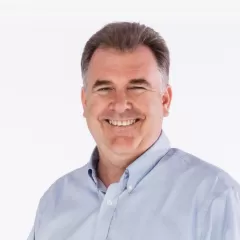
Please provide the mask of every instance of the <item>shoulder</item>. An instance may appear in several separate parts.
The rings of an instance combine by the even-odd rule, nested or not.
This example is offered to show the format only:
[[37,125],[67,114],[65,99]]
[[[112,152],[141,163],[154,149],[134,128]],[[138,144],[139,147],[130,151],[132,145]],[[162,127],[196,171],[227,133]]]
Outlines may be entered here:
[[89,184],[88,177],[88,163],[82,167],[74,170],[64,175],[51,184],[48,188],[43,194],[39,201],[35,218],[34,225],[34,231],[36,232],[45,224],[47,224],[54,215],[58,208],[62,206],[63,208],[67,206],[72,206],[75,202],[79,202],[79,200],[84,193],[84,189],[85,190],[89,189],[88,184]]
[[196,227],[195,227],[197,239],[203,238],[207,235],[215,236],[217,240],[224,236],[228,236],[228,239],[240,239],[238,235],[239,231],[238,227],[240,223],[240,186],[232,176],[222,169],[194,155],[176,148],[170,150],[168,159],[171,163],[170,165],[172,169],[177,169],[176,183],[180,188],[178,199],[184,199],[185,202],[187,197],[189,201],[189,206],[194,206],[194,216]]
[[189,185],[195,184],[196,189],[196,193],[203,198],[209,198],[209,201],[221,195],[226,192],[232,191],[237,193],[237,195],[240,195],[240,186],[234,178],[228,173],[219,167],[212,164],[192,154],[177,148],[172,148],[169,154],[174,160],[173,162],[181,167],[183,174],[188,177]]
[[88,180],[88,164],[84,165],[84,166],[67,173],[59,178],[50,185],[46,191],[45,191],[40,199],[38,208],[39,208],[38,212],[45,212],[45,210],[48,210],[57,206],[58,202],[62,200],[63,198],[68,197],[74,198],[74,194],[79,195],[79,191],[81,191],[81,189],[86,189],[86,187],[88,183],[87,178]]

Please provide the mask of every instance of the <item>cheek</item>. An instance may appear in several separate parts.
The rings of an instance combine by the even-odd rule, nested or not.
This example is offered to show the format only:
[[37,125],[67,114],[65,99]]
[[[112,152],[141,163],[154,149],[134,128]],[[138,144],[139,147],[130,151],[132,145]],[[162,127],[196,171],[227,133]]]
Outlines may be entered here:
[[98,119],[94,119],[97,118],[99,116],[103,109],[105,105],[104,106],[103,102],[96,99],[91,99],[88,103],[86,109],[86,117],[90,120],[96,120]]
[[138,102],[139,105],[143,112],[150,117],[158,116],[162,113],[163,109],[161,99],[157,96],[147,96],[144,98],[140,100],[142,101]]

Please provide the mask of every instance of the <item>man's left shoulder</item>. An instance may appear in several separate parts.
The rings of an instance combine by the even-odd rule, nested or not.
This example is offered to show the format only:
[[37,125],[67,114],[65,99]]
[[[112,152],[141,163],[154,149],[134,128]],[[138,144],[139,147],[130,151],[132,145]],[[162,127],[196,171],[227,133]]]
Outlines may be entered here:
[[188,171],[192,176],[194,178],[198,178],[199,180],[199,187],[208,185],[208,186],[216,195],[220,193],[229,189],[232,189],[240,194],[240,186],[237,182],[229,173],[225,171],[220,167],[215,165],[192,154],[177,148],[175,148],[174,151],[174,155],[177,156],[178,161],[184,166],[184,170]]

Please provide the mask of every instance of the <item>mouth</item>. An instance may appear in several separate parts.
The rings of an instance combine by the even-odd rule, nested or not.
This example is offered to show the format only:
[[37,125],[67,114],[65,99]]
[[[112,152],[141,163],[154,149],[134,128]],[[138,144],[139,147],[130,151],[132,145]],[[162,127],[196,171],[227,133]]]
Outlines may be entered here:
[[133,125],[139,121],[141,120],[137,118],[138,119],[123,120],[115,120],[105,119],[106,122],[112,126],[121,127],[125,127]]

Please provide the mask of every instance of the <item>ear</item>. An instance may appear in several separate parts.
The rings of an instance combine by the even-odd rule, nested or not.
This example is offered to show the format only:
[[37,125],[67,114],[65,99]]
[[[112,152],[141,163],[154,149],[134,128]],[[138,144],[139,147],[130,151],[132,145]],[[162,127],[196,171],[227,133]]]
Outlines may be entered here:
[[83,88],[85,87],[82,87],[81,92],[81,100],[83,111],[83,116],[86,117],[86,112],[85,114],[86,110],[87,101],[86,98],[86,89]]
[[162,97],[163,111],[163,116],[166,117],[169,115],[169,112],[172,99],[172,89],[170,85],[168,84],[166,87]]

